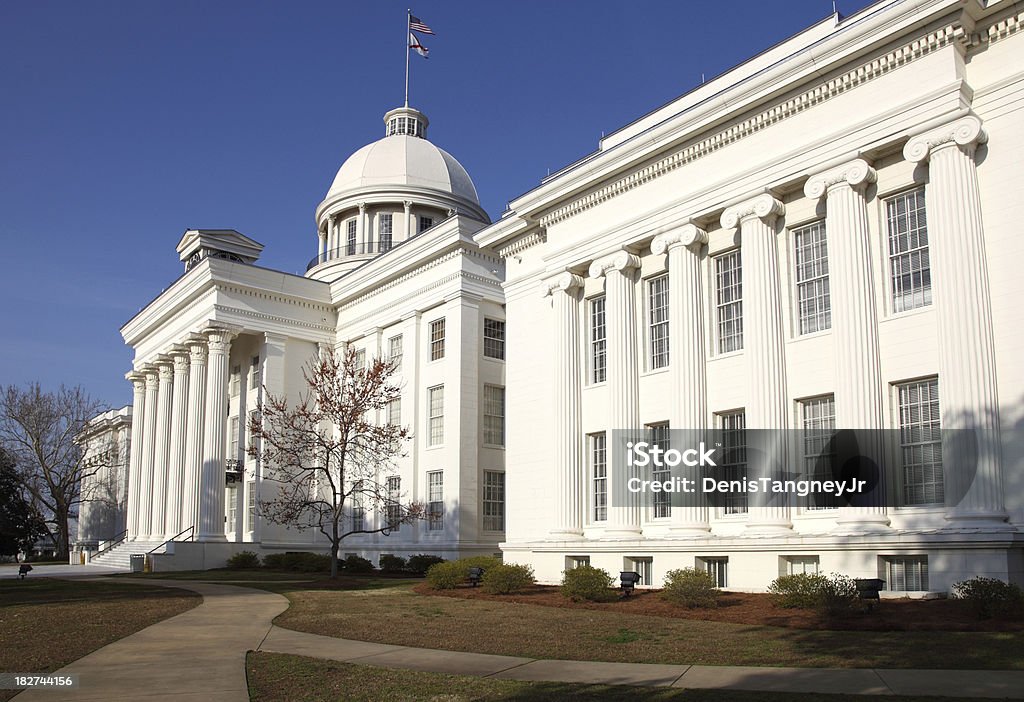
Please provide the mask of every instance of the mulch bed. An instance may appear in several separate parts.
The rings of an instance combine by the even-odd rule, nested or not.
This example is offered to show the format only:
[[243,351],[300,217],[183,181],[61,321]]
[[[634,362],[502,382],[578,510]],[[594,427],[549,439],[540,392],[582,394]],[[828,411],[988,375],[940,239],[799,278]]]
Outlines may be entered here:
[[1024,622],[993,619],[980,621],[963,602],[948,599],[928,600],[895,599],[883,600],[870,612],[828,617],[808,609],[785,609],[774,606],[770,594],[724,592],[716,609],[688,609],[671,604],[662,599],[657,590],[637,590],[632,596],[605,603],[574,602],[562,596],[559,587],[536,585],[517,595],[490,595],[477,588],[465,586],[450,590],[433,590],[424,582],[413,587],[418,594],[564,608],[598,610],[641,615],[803,629],[861,631],[1024,631]]

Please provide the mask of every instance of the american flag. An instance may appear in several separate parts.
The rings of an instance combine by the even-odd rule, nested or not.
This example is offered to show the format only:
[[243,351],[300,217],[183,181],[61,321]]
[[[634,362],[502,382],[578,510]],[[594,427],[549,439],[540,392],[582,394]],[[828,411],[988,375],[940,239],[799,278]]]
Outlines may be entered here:
[[415,16],[409,15],[409,26],[410,30],[432,35],[436,34],[421,20]]

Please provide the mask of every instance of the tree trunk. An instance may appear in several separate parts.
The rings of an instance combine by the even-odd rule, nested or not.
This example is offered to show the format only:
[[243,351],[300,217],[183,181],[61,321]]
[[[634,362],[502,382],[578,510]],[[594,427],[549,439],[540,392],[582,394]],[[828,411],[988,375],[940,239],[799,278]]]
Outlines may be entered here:
[[55,556],[61,558],[66,561],[69,557],[69,526],[68,522],[69,516],[69,510],[60,505],[55,515],[57,523],[57,534]]
[[338,557],[340,546],[340,540],[338,536],[337,520],[335,520],[332,526],[331,572],[329,576],[333,579],[337,577],[338,571]]

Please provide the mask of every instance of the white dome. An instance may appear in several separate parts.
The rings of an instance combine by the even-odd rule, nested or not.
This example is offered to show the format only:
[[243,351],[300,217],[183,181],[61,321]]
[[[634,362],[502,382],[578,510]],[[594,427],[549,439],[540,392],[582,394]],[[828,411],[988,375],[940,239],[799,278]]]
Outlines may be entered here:
[[466,170],[454,157],[425,139],[411,136],[394,134],[383,138],[360,149],[345,161],[339,170],[327,194],[325,200],[364,188],[386,191],[389,186],[423,188],[441,192],[480,207],[475,187]]

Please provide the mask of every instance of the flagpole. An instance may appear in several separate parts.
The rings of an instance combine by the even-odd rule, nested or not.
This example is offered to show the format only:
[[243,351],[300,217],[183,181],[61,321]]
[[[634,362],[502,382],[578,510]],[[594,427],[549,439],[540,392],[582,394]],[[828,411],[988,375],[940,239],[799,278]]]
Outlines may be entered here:
[[404,105],[407,109],[409,105],[408,95],[409,87],[409,62],[410,50],[409,41],[411,22],[411,9],[407,9],[407,26],[404,39],[406,50],[405,75],[405,96]]

